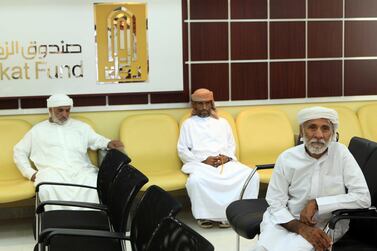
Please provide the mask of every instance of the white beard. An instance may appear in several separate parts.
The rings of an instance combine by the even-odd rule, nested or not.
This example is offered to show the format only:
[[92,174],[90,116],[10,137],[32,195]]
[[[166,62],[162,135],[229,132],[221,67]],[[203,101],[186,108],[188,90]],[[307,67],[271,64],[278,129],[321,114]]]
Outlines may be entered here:
[[54,113],[50,113],[49,111],[50,115],[50,118],[52,122],[57,124],[59,125],[63,125],[67,122],[69,118],[68,119],[64,121],[59,121],[61,120],[57,119]]
[[330,138],[327,142],[323,139],[319,140],[315,139],[308,140],[304,135],[303,140],[303,141],[308,151],[312,154],[316,154],[316,155],[324,153],[326,151],[331,140]]

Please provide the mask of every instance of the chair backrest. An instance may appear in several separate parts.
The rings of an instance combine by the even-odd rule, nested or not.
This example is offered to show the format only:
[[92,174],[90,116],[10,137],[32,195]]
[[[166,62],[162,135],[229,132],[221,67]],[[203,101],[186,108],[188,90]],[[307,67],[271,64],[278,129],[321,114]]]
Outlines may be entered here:
[[[217,109],[217,112],[218,116],[223,118],[226,119],[230,126],[231,126],[233,134],[236,144],[236,157],[239,158],[239,141],[236,126],[235,121],[232,115],[229,113],[223,110]],[[191,116],[191,111],[186,114],[180,119],[180,127],[184,121]]]
[[339,138],[338,142],[339,142],[347,146],[348,146],[352,137],[361,137],[363,136],[358,118],[357,117],[356,113],[349,108],[345,107],[337,106],[327,106],[337,111],[339,119],[339,126],[338,130],[339,134]]
[[249,165],[251,164],[256,165],[270,164],[275,163],[276,159],[280,153],[294,145],[294,133],[287,117],[284,113],[278,110],[267,108],[254,108],[256,109],[245,110],[239,113],[236,120],[236,123],[240,147],[240,161]]
[[377,206],[377,150],[375,150],[370,156],[369,158],[362,169],[365,178],[371,195],[371,200],[372,206]]
[[10,181],[24,178],[17,168],[14,162],[13,157],[13,148],[23,137],[32,126],[27,122],[22,120],[14,119],[2,119],[0,122],[0,174],[0,181]]
[[118,173],[114,179],[113,183],[110,184],[109,193],[108,206],[109,210],[110,220],[116,232],[121,232],[125,233],[127,225],[128,218],[132,203],[135,197],[140,190],[142,186],[148,182],[148,178],[142,173],[138,170],[129,164],[125,164]]
[[360,108],[357,113],[359,119],[363,134],[364,137],[370,140],[377,141],[377,129],[376,131],[377,125],[377,104],[369,104],[371,105],[366,105]]
[[170,217],[166,217],[161,223],[153,234],[151,239],[148,244],[146,251],[164,251],[168,250],[191,251],[214,251],[214,246],[210,242],[198,233],[182,222],[177,219]]
[[[97,152],[93,150],[90,149],[89,148],[87,153],[90,160],[93,165],[98,166],[98,159]],[[95,127],[93,121],[85,117],[77,115],[76,115],[69,116],[74,119],[79,120],[87,124],[95,130]]]
[[97,187],[98,195],[100,200],[102,204],[107,204],[109,187],[120,170],[131,161],[129,157],[123,153],[115,149],[110,149],[106,154],[100,166],[97,178]]
[[[376,245],[377,231],[377,224],[375,220],[367,219],[358,219],[356,220],[351,220],[350,225],[350,229],[349,234],[356,237],[358,239],[371,244]],[[371,205],[375,207],[377,206],[377,150],[374,150],[370,155],[366,162],[362,167],[362,169],[371,197]],[[377,143],[373,142],[373,143],[377,144]]]
[[179,130],[177,121],[170,116],[165,114],[140,114],[130,116],[124,119],[120,128],[120,140],[123,142],[128,155],[132,157],[132,164],[140,170],[147,176],[159,175],[170,170],[180,170],[182,164],[178,156],[176,148],[179,135]]
[[152,185],[146,191],[141,199],[131,223],[131,237],[130,235],[132,250],[135,251],[144,251],[153,233],[163,218],[170,216],[175,216],[183,206],[167,192],[158,186]]
[[373,152],[377,150],[377,142],[371,141],[367,139],[358,137],[353,137],[350,142],[348,148],[352,154],[362,170],[363,170],[366,163],[370,157]]

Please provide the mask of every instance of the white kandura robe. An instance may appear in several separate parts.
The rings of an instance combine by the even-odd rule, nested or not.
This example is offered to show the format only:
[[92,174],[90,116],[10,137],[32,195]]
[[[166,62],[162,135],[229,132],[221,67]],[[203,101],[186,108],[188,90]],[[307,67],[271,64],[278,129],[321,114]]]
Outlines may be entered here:
[[[88,148],[94,150],[101,149],[105,149],[110,140],[96,133],[89,125],[77,120],[69,119],[65,124],[61,125],[52,123],[47,120],[37,124],[29,131],[25,135],[22,140],[15,145],[14,150],[14,160],[21,173],[30,180],[35,171],[31,166],[29,159],[33,161],[38,171],[36,175],[35,185],[41,182],[53,182],[72,183],[92,186],[96,187],[98,169],[91,163],[87,153]],[[40,187],[39,194],[41,201],[50,200],[72,200],[92,202],[98,202],[98,196],[96,190],[92,189],[45,185]],[[67,209],[67,207],[51,206],[47,210],[56,209]]]
[[[231,128],[225,119],[221,118],[217,119],[210,117],[203,118],[196,116],[192,116],[185,121],[182,125],[179,139],[177,147],[179,155],[184,164],[181,170],[189,175],[186,186],[191,201],[193,216],[197,219],[209,219],[217,221],[221,221],[226,220],[225,210],[230,203],[238,199],[244,183],[252,169],[238,162],[235,153],[235,143]],[[216,156],[222,154],[234,159],[223,165],[223,171],[221,175],[221,164],[218,168],[202,163],[209,156]],[[249,184],[245,194],[244,198],[257,198],[259,190],[259,177],[257,172]]]
[[[306,205],[309,200],[316,199],[318,207],[318,211],[315,216],[317,223],[316,227],[323,229],[330,218],[331,212],[338,209],[363,208],[370,206],[370,194],[364,177],[361,170],[353,156],[345,146],[336,142],[331,142],[327,152],[319,159],[312,158],[307,153],[303,144],[287,150],[280,155],[276,163],[272,177],[270,181],[266,197],[269,207],[265,213],[261,225],[261,233],[257,246],[261,246],[270,251],[280,251],[284,250],[295,251],[314,251],[313,246],[300,235],[288,231],[280,225],[295,219],[299,220],[301,211]],[[335,240],[339,239],[348,229],[348,221],[339,221],[335,233]],[[348,191],[346,194],[346,187]]]

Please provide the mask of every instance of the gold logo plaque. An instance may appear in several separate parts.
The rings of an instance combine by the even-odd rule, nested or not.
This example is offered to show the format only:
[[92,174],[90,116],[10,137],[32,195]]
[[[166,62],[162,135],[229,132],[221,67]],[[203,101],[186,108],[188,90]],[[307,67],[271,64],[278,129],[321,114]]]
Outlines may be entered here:
[[148,62],[147,39],[147,7],[145,3],[96,3],[94,6],[97,53],[97,81],[107,83],[117,83],[142,82],[148,80]]

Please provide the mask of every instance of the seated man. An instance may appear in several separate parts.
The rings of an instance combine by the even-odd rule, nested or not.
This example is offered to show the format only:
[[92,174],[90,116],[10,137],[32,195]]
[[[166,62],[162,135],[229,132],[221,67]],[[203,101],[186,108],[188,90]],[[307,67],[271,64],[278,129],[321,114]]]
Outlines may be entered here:
[[[238,162],[235,155],[235,141],[232,133],[232,129],[225,119],[218,117],[214,103],[213,93],[206,89],[198,89],[192,95],[192,116],[183,123],[181,129],[177,148],[179,155],[184,164],[181,170],[189,175],[186,186],[191,202],[193,215],[201,227],[208,228],[212,227],[214,222],[218,222],[220,227],[229,227],[225,214],[226,207],[233,201],[238,199],[244,183],[252,169]],[[259,177],[257,173],[252,179],[245,193],[245,197],[250,198],[257,198],[259,190]]]
[[[352,155],[345,146],[335,141],[336,133],[338,126],[338,116],[335,110],[321,107],[314,107],[301,110],[298,114],[298,120],[304,144],[296,146],[285,151],[277,159],[272,177],[269,183],[266,199],[269,205],[264,215],[263,220],[260,226],[261,232],[255,251],[280,251],[284,250],[295,251],[320,251],[327,250],[332,245],[332,241],[323,229],[330,218],[331,212],[338,209],[365,208],[371,206],[370,195],[363,173]],[[348,230],[348,221],[340,221],[335,232],[335,242]]]
[[[87,154],[88,147],[93,150],[111,148],[123,148],[123,143],[117,140],[112,141],[98,134],[88,125],[80,121],[69,118],[70,110],[73,105],[72,99],[63,94],[57,94],[47,98],[47,106],[49,110],[49,119],[35,125],[23,138],[14,148],[14,160],[18,168],[23,176],[35,182],[36,185],[41,182],[53,182],[72,183],[92,186],[96,186],[98,169],[93,166],[90,161]],[[39,194],[41,201],[50,200],[75,200],[91,202],[98,202],[97,191],[92,189],[45,185],[41,187]],[[37,171],[32,168],[29,158],[35,164]],[[54,206],[47,209],[58,209],[58,206]]]

